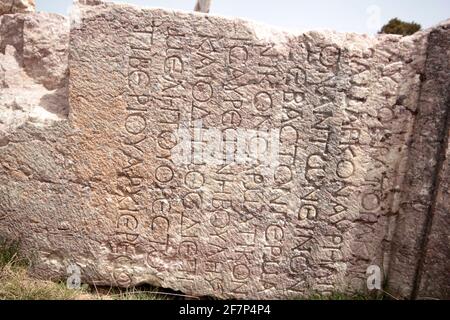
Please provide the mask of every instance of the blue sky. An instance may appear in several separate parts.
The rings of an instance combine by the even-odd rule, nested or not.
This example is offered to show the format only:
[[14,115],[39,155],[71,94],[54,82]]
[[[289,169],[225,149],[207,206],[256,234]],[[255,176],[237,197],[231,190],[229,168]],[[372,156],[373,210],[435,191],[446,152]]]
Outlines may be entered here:
[[[298,30],[329,29],[340,31],[364,33],[375,33],[379,27],[394,17],[409,21],[414,20],[426,28],[446,19],[450,18],[450,0],[212,0],[211,13],[227,16],[234,16],[252,20],[279,27]],[[152,7],[157,7],[186,10],[192,10],[196,0],[122,0],[120,2]],[[36,0],[37,10],[42,11],[66,14],[73,0]]]

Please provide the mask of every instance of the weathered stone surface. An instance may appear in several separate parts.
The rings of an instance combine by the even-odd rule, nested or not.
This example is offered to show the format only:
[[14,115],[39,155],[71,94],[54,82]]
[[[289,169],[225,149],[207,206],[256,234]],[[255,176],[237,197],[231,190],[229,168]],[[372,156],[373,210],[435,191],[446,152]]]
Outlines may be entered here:
[[[450,300],[450,281],[448,278],[450,267],[450,252],[449,247],[450,231],[449,205],[450,193],[450,146],[447,142],[447,149],[444,162],[442,166],[439,183],[436,190],[436,198],[431,212],[433,220],[429,222],[429,228],[424,235],[429,238],[425,245],[422,259],[420,269],[418,270],[420,278],[416,279],[417,283],[413,298],[418,299],[436,298],[437,297]],[[447,128],[447,134],[450,135],[450,133]]]
[[405,297],[418,298],[437,297],[450,298],[450,251],[449,240],[450,235],[449,176],[448,149],[450,99],[450,32],[448,23],[432,31],[429,35],[426,64],[423,75],[424,80],[422,84],[418,104],[418,113],[411,141],[406,178],[403,186],[398,220],[392,250],[392,260],[389,275],[389,288]]
[[68,19],[62,16],[54,14],[38,13],[40,14],[25,14],[5,15],[0,17],[0,139],[4,138],[25,122],[29,121],[39,124],[47,124],[51,122],[67,118],[68,110],[68,58],[69,24]]
[[8,14],[23,13],[27,13],[34,12],[35,8],[35,0],[0,0],[0,15]]
[[[0,235],[21,240],[23,249],[34,255],[34,273],[46,278],[65,279],[67,265],[76,264],[81,268],[83,281],[98,284],[128,286],[146,282],[192,294],[242,298],[283,298],[333,292],[366,292],[367,266],[379,265],[393,294],[409,298],[414,286],[435,297],[444,297],[447,284],[427,286],[446,266],[432,263],[447,253],[448,228],[439,222],[448,220],[448,183],[443,139],[448,90],[448,68],[441,61],[446,49],[448,23],[441,25],[438,38],[428,31],[410,37],[357,35],[328,32],[297,34],[278,32],[237,19],[159,10],[143,10],[126,5],[81,6],[81,15],[71,29],[69,77],[70,112],[49,112],[61,121],[35,123],[26,119],[7,126],[0,141]],[[65,88],[64,55],[56,55],[41,67],[26,67],[26,61],[38,61],[36,53],[47,47],[46,37],[30,37],[33,49],[26,49],[27,44],[10,29],[27,30],[20,15],[2,17],[0,44],[4,89],[21,88],[16,69],[47,90]],[[437,230],[422,249],[416,249],[424,229]],[[415,214],[408,214],[409,207],[420,192],[424,198]],[[220,146],[229,153],[220,159],[207,156]],[[2,102],[0,109],[2,122],[11,108]],[[415,274],[420,263],[424,271],[418,283]],[[433,202],[436,219],[428,219]],[[53,105],[66,106],[63,97]],[[435,77],[431,74],[435,68],[442,71]],[[52,67],[60,57],[60,68]],[[51,19],[41,25],[54,25]]]

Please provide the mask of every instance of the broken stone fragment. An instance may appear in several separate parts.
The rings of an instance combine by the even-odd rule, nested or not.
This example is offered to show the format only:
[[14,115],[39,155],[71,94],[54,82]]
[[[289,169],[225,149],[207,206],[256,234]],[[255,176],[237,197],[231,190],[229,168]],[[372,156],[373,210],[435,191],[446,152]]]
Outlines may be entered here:
[[35,11],[35,0],[0,0],[0,15],[8,14],[23,13],[30,13]]

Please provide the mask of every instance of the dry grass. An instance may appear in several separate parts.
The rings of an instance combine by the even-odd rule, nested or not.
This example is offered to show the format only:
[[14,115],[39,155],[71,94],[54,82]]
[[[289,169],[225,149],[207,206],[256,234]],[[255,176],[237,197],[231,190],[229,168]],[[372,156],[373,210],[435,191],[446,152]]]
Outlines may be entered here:
[[177,298],[177,294],[172,293],[158,292],[158,289],[150,286],[138,288],[121,289],[117,288],[99,288],[83,285],[81,289],[75,290],[67,288],[66,283],[58,283],[36,279],[29,276],[28,269],[30,265],[30,261],[20,255],[18,250],[19,246],[17,242],[9,241],[0,238],[0,300],[163,300]]
[[86,294],[80,290],[70,290],[63,284],[46,281],[38,280],[30,277],[27,272],[30,263],[26,258],[22,257],[18,254],[18,243],[0,239],[0,300],[56,300],[78,299]]
[[[172,292],[160,292],[161,289],[150,286],[143,286],[136,288],[121,289],[119,288],[109,288],[84,285],[78,290],[68,289],[65,283],[56,283],[49,281],[40,280],[33,278],[28,275],[28,269],[30,265],[30,261],[19,255],[18,247],[17,243],[5,241],[0,238],[0,300],[156,300],[187,299],[200,299],[197,297],[187,296],[180,293]],[[354,296],[350,296],[343,294],[336,294],[329,296],[323,296],[319,295],[310,297],[308,300],[356,300],[379,299],[383,297],[377,296],[366,296],[360,295]]]
[[84,285],[78,290],[68,289],[65,283],[56,283],[32,278],[27,273],[27,268],[21,265],[15,265],[15,261],[12,260],[0,269],[0,300],[163,300],[170,299],[170,295],[164,293],[160,293],[152,289],[144,291],[137,288],[121,289],[115,288],[96,290],[91,287]]
[[0,300],[70,300],[80,298],[82,298],[82,293],[72,290],[67,289],[64,285],[47,281],[43,281],[30,278],[27,274],[27,270],[23,268],[15,268],[7,264],[0,274]]

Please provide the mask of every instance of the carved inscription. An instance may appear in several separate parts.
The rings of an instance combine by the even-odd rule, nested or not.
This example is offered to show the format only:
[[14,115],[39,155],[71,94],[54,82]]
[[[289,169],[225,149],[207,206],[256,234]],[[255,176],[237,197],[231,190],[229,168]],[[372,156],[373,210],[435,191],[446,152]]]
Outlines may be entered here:
[[294,297],[364,289],[363,279],[368,265],[384,263],[382,244],[386,239],[390,212],[394,199],[389,196],[399,178],[397,174],[399,160],[392,151],[406,143],[412,115],[398,98],[402,84],[399,76],[400,44],[378,47],[364,38],[353,41],[358,45],[349,45],[344,35],[307,33],[286,38],[262,37],[249,27],[236,28],[232,21],[214,17],[202,18],[188,14],[172,15],[162,10],[136,11],[129,9],[134,17],[126,23],[92,18],[108,30],[104,45],[117,47],[118,78],[123,77],[123,92],[118,99],[118,140],[111,142],[119,151],[118,159],[107,158],[115,177],[115,203],[114,232],[109,238],[109,258],[113,265],[112,276],[119,285],[126,286],[147,280],[188,293],[240,298]]

